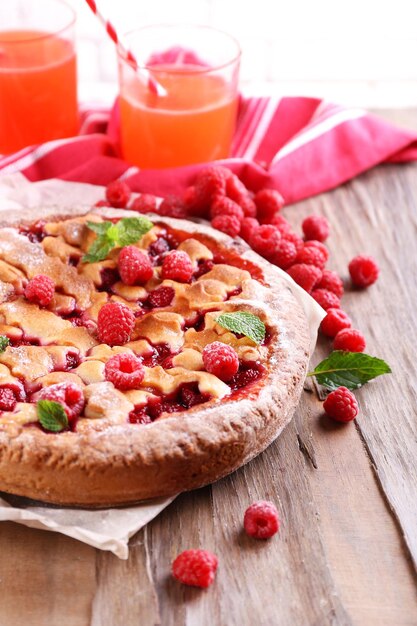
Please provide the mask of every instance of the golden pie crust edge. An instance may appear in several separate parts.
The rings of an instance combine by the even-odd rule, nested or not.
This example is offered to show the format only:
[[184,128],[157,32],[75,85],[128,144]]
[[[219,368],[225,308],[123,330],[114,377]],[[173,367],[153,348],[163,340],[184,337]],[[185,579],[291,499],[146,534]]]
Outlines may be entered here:
[[[291,419],[300,397],[309,359],[310,336],[306,315],[279,270],[253,251],[241,240],[236,241],[202,223],[150,216],[155,221],[179,230],[207,235],[220,245],[238,252],[241,257],[260,267],[270,288],[263,304],[267,307],[266,322],[272,331],[276,331],[270,344],[273,355],[256,400],[245,398],[195,408],[145,425],[125,424],[110,426],[102,432],[48,434],[37,428],[10,427],[0,432],[0,490],[50,503],[95,508],[130,504],[152,498],[169,496],[209,484],[233,472],[267,448]],[[13,215],[8,219],[2,216],[0,226],[17,226],[25,221],[32,222],[36,219],[62,219],[93,212],[104,218],[134,216],[138,214],[124,210],[50,207],[38,210],[35,217],[32,210],[19,212],[19,223]]]

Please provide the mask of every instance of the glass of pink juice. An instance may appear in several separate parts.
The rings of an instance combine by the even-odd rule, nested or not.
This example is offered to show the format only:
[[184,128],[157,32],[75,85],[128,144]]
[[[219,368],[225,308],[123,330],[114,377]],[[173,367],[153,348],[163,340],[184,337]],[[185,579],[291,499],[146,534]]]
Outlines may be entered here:
[[0,154],[8,154],[26,146],[60,138],[68,137],[77,133],[78,125],[77,92],[76,87],[76,60],[74,44],[75,12],[61,0],[1,0],[0,5]]
[[[235,39],[218,30],[202,26],[148,26],[129,33],[125,39],[127,46],[133,53],[140,67],[136,70],[119,54],[119,69],[121,132],[121,147],[123,156],[129,163],[144,168],[164,168],[205,162],[228,157],[235,125],[238,99],[238,79],[241,50]],[[162,88],[158,94],[149,82],[155,81]]]

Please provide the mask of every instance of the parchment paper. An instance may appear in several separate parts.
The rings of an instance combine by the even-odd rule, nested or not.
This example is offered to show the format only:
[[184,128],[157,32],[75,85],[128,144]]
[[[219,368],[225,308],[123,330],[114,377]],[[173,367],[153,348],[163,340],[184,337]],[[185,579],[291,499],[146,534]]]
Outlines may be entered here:
[[[91,510],[55,507],[16,496],[0,493],[0,521],[13,521],[31,527],[62,533],[102,550],[109,550],[122,559],[128,559],[128,539],[160,513],[175,498],[161,499],[129,507],[98,510]],[[20,209],[34,207],[33,216],[36,220],[36,208],[40,206],[78,206],[88,208],[104,196],[104,188],[99,186],[51,179],[31,184],[22,174],[13,174],[0,177],[0,212],[16,212],[16,220]],[[319,323],[324,315],[323,311],[307,293],[296,285],[286,273],[282,272],[283,277],[288,281],[294,294],[303,306],[309,322],[312,350],[315,345]]]

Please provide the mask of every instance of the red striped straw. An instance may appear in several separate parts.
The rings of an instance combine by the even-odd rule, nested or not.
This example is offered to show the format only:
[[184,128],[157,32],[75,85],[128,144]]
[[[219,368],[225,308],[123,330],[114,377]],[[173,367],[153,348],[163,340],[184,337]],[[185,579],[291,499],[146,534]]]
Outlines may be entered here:
[[131,51],[127,50],[120,40],[118,35],[112,23],[105,18],[97,8],[95,0],[86,0],[87,3],[91,10],[102,24],[104,27],[107,33],[115,44],[120,54],[133,68],[141,79],[145,80],[150,91],[156,95],[161,96],[166,96],[167,93],[164,87],[158,83],[146,68],[139,68],[136,58]]

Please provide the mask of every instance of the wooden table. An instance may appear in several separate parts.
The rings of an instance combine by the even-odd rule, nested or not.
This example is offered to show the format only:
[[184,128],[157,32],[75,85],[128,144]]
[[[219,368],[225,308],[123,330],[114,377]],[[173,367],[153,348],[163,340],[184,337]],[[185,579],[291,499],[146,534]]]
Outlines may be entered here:
[[[274,444],[246,467],[212,486],[178,497],[162,514],[133,538],[127,562],[58,534],[34,530],[12,523],[0,523],[0,626],[152,626],[156,624],[198,626],[327,626],[406,626],[417,625],[417,605],[414,567],[417,561],[417,435],[415,374],[417,289],[416,238],[417,214],[417,164],[381,166],[334,191],[288,208],[284,213],[298,228],[305,215],[317,212],[327,216],[332,226],[330,266],[346,276],[348,260],[358,253],[372,253],[381,265],[381,279],[367,291],[345,293],[344,306],[368,340],[368,352],[388,360],[394,372],[359,390],[360,415],[354,424],[338,425],[325,418],[315,389],[308,383],[293,421]],[[220,565],[216,582],[207,592],[181,586],[169,577],[170,561],[183,549],[200,546],[218,553]],[[256,499],[271,499],[278,505],[283,523],[279,535],[267,542],[251,541],[241,530],[244,509]],[[314,356],[314,363],[329,351],[329,345],[322,341]],[[417,115],[406,118],[417,126]]]

